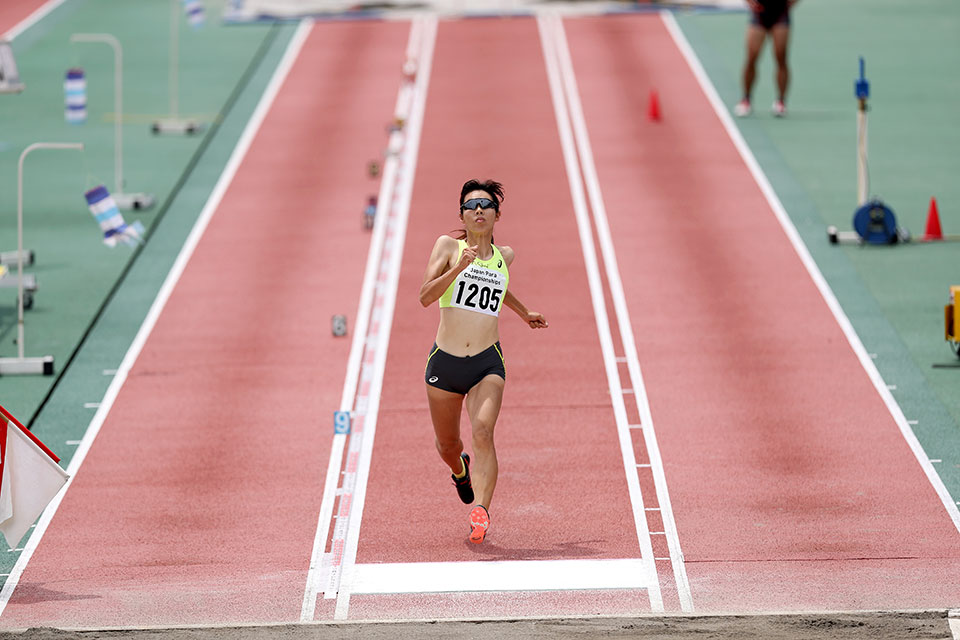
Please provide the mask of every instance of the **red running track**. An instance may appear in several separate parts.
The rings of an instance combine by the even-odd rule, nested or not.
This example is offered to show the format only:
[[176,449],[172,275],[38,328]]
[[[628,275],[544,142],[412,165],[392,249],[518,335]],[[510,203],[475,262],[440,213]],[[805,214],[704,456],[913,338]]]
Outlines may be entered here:
[[[658,17],[624,16],[567,20],[566,24],[697,611],[945,607],[960,590],[960,537]],[[329,411],[338,404],[349,344],[329,337],[330,315],[355,309],[367,239],[359,234],[359,196],[370,188],[358,170],[383,144],[407,30],[402,24],[368,22],[317,25],[253,146],[4,613],[2,626],[86,626],[294,621],[299,615],[330,441]],[[506,19],[440,23],[358,554],[357,563],[631,558],[639,554],[576,228],[534,20]],[[423,364],[434,335],[438,311],[420,308],[415,296],[435,236],[458,227],[454,198],[467,177],[496,177],[508,186],[497,240],[518,250],[511,281],[517,295],[550,318],[551,328],[533,333],[506,310],[501,332],[509,379],[497,438],[502,468],[489,540],[479,548],[466,542],[466,516],[435,453],[422,382]],[[579,592],[352,596],[351,618],[648,612],[645,592]],[[666,120],[655,125],[642,119],[649,89],[657,88]]]
[[0,5],[0,38],[42,6],[46,4],[47,0],[4,0]]
[[127,380],[97,438],[3,614],[2,627],[221,624],[299,620],[332,435],[331,418],[339,404],[350,341],[331,335],[330,316],[344,312],[353,326],[369,238],[361,229],[362,207],[377,185],[366,174],[366,163],[383,149],[396,97],[408,28],[402,23],[370,22],[328,22],[315,26]]
[[[383,391],[356,563],[636,558],[640,555],[578,235],[535,21],[526,18],[441,22],[438,33]],[[460,227],[457,206],[460,186],[471,177],[503,181],[506,195],[495,235],[496,243],[512,246],[518,255],[511,269],[510,289],[530,307],[545,313],[551,327],[534,332],[509,309],[502,311],[500,326],[507,378],[503,409],[495,431],[500,471],[491,513],[491,530],[482,546],[467,542],[469,507],[459,502],[447,468],[436,453],[422,375],[439,319],[437,306],[423,309],[417,295],[435,238]],[[564,594],[352,596],[350,618],[374,618],[467,615],[531,615],[552,613],[650,611],[645,590],[618,595],[602,592]],[[471,451],[469,421],[464,411],[462,422],[465,445]],[[470,575],[464,575],[464,589],[469,591]]]
[[[960,535],[769,207],[659,17],[652,15],[567,21],[568,34],[663,459],[695,606],[699,611],[822,610],[952,607],[960,590]],[[664,119],[657,124],[643,118],[650,90],[658,90]]]

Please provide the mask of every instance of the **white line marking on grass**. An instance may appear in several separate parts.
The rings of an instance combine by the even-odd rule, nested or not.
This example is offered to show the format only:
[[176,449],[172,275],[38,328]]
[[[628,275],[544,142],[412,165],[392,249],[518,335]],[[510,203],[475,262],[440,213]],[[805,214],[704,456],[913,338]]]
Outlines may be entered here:
[[600,274],[572,127],[563,82],[558,38],[554,35],[559,18],[555,15],[539,14],[537,21],[558,129],[587,275],[590,293],[611,400],[632,509],[635,532],[640,549],[645,580],[650,586],[648,593],[652,611],[663,611],[663,601],[643,504],[642,492],[637,475],[635,459],[621,386]]
[[292,38],[285,52],[208,200],[185,242],[124,358],[66,471],[70,477],[64,487],[51,502],[40,517],[34,532],[0,592],[0,614],[1,616],[28,562],[38,545],[92,445],[122,387],[202,236],[234,177],[302,46],[312,25],[312,20],[302,20]]
[[648,575],[641,559],[577,559],[579,560],[495,561],[362,564],[354,565],[353,592],[359,594],[382,594],[463,592],[465,588],[472,592],[503,591],[537,591],[615,589],[649,589],[643,578]]
[[781,225],[784,231],[842,330],[865,371],[890,412],[902,434],[948,513],[958,531],[960,531],[960,512],[934,467],[929,462],[916,436],[852,325],[806,246],[771,185],[739,131],[671,12],[661,11],[661,18],[697,79],[700,85]]
[[12,41],[21,34],[51,12],[62,4],[66,0],[51,0],[41,6],[28,16],[1,36],[0,40],[5,40]]
[[[691,612],[694,608],[671,504],[664,470],[638,355],[614,246],[577,86],[571,58],[562,22],[559,17],[555,17],[555,29],[563,80],[570,106],[571,120],[599,241],[609,288],[617,319],[624,355],[627,360],[629,374],[642,424],[647,425],[642,431],[653,473],[654,487],[662,512],[678,595],[683,612]],[[628,434],[621,445],[631,447]]]
[[89,409],[94,409],[99,408],[99,407],[101,403],[99,402],[87,402],[89,403],[84,403],[84,408]]

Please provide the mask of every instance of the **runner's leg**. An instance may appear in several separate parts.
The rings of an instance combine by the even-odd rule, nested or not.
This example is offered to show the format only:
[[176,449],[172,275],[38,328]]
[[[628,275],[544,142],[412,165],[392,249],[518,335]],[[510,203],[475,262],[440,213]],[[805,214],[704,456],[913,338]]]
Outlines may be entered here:
[[467,410],[472,426],[472,439],[474,459],[472,463],[472,479],[477,503],[489,509],[497,480],[498,465],[494,443],[494,430],[501,406],[505,380],[494,373],[485,377],[471,389],[466,397]]
[[743,84],[743,97],[747,99],[751,97],[756,75],[756,64],[764,42],[766,37],[766,31],[760,25],[750,24],[747,29],[746,36],[746,58],[743,70],[742,82]]
[[463,445],[460,434],[460,417],[464,396],[426,385],[429,408],[435,433],[435,441],[438,452],[443,461],[449,466],[453,474],[460,474],[462,470],[460,455],[463,451]]
[[789,82],[789,71],[787,61],[787,55],[789,36],[789,25],[782,23],[778,23],[771,28],[771,35],[777,68],[776,79],[779,100],[785,101],[786,94]]

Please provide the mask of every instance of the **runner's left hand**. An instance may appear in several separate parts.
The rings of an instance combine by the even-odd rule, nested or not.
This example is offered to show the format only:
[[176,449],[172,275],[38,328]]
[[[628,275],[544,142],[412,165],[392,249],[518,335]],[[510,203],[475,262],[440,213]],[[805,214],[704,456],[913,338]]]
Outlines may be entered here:
[[549,326],[545,318],[541,313],[533,311],[528,311],[525,320],[531,328],[546,328]]

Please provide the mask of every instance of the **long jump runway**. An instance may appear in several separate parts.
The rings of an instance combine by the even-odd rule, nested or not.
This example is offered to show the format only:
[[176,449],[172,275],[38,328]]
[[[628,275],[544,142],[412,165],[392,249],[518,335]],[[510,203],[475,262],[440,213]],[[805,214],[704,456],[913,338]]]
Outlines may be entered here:
[[[924,608],[951,607],[960,588],[960,533],[950,513],[713,108],[664,17],[637,15],[563,20],[554,17],[443,21],[418,33],[425,43],[417,77],[426,105],[410,114],[388,242],[396,267],[378,287],[388,339],[377,341],[379,369],[360,383],[369,404],[359,454],[344,463],[357,484],[341,492],[342,532],[323,519],[324,478],[340,476],[331,421],[344,389],[351,344],[330,334],[330,316],[358,309],[370,236],[361,233],[357,203],[370,187],[362,170],[372,150],[381,148],[401,79],[409,26],[400,22],[334,22],[305,26],[289,51],[292,65],[153,329],[77,475],[4,606],[0,627],[88,627],[461,617]],[[422,309],[415,296],[435,237],[458,228],[455,196],[470,177],[501,179],[507,192],[495,241],[516,248],[510,286],[529,307],[544,312],[551,328],[533,333],[507,310],[501,327],[508,382],[497,434],[500,474],[487,541],[478,546],[467,543],[467,514],[435,452],[421,375],[437,322],[436,308]],[[649,90],[656,89],[668,117],[658,123],[643,118]]]

